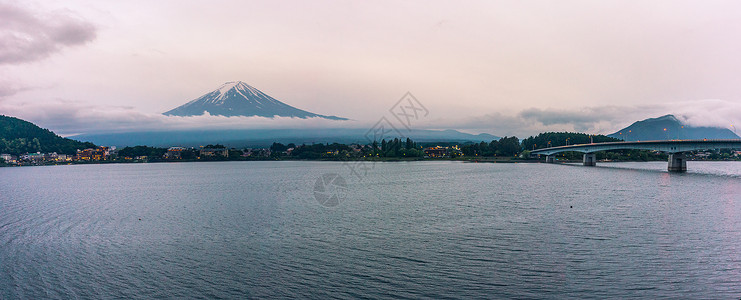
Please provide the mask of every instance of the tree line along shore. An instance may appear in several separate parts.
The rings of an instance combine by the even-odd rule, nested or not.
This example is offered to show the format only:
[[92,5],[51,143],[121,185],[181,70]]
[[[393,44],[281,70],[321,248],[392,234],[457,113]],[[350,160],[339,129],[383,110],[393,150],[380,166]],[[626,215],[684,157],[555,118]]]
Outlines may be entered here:
[[[0,165],[5,166],[116,163],[220,161],[310,160],[344,161],[349,160],[398,161],[431,160],[450,160],[492,162],[539,162],[539,157],[531,155],[530,151],[543,148],[579,144],[620,141],[606,136],[564,132],[548,132],[521,140],[514,136],[480,143],[416,142],[409,138],[403,139],[396,138],[363,144],[322,143],[297,145],[293,143],[284,144],[276,142],[266,148],[231,148],[220,144],[195,147],[154,147],[141,145],[121,148],[97,146],[87,143],[82,145],[93,147],[82,149],[76,149],[74,154],[52,152],[48,153],[37,152],[18,155],[3,153],[0,157]],[[597,159],[604,161],[652,161],[667,160],[667,155],[659,152],[643,150],[617,150],[597,153]],[[688,155],[695,160],[741,160],[740,152],[729,150],[693,152]],[[565,162],[581,160],[582,153],[574,152],[566,152],[557,154],[557,160]]]

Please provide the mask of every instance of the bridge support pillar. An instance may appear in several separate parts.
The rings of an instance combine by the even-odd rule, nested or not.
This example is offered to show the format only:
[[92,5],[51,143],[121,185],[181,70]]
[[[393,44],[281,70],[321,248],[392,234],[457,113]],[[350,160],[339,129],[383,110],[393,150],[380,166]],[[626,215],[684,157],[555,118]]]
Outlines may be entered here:
[[673,153],[669,154],[668,165],[668,171],[671,172],[686,172],[687,169],[686,164],[685,154],[681,152],[677,153]]
[[546,163],[555,163],[555,156],[553,155],[547,155],[546,158]]
[[596,166],[596,157],[595,153],[585,153],[583,156],[583,165],[586,166]]

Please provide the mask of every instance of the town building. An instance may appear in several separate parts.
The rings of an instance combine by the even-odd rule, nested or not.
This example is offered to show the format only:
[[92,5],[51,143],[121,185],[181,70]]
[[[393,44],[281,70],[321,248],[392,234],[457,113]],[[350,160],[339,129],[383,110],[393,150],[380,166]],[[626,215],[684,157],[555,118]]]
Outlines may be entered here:
[[17,159],[19,159],[15,156],[10,154],[0,154],[0,158],[6,163],[10,163],[13,164],[17,163]]
[[72,155],[62,154],[56,154],[56,156],[54,159],[55,161],[60,162],[65,162],[72,161],[73,157]]
[[86,161],[97,161],[104,160],[108,157],[109,153],[109,147],[101,146],[97,148],[90,148],[82,150],[77,150],[76,159]]
[[27,153],[21,156],[21,160],[33,162],[40,162],[45,160],[45,155],[39,152],[35,152],[37,153]]
[[228,149],[226,148],[201,148],[198,154],[202,157],[212,157],[217,156],[228,157]]
[[446,157],[448,154],[448,147],[434,146],[436,147],[429,147],[424,149],[425,156],[432,157]]
[[181,147],[169,147],[167,151],[164,156],[165,159],[181,159],[182,157],[182,152],[188,149]]

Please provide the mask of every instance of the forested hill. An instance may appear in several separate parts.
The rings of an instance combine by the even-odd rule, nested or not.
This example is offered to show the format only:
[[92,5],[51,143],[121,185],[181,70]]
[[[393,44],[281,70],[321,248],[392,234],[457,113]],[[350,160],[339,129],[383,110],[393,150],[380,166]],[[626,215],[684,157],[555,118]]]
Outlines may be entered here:
[[18,155],[29,152],[38,152],[47,153],[54,152],[68,154],[75,154],[76,150],[95,147],[94,144],[87,142],[85,143],[66,138],[61,137],[46,129],[41,128],[34,124],[14,117],[0,115],[0,153]]

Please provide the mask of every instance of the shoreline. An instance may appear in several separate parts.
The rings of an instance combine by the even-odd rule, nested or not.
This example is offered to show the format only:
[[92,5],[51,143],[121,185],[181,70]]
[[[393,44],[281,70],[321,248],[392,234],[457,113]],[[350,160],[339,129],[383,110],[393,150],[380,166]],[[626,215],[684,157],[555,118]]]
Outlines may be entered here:
[[[467,163],[504,163],[508,164],[525,163],[546,163],[545,160],[539,159],[483,158],[462,158],[392,158],[366,159],[347,159],[343,160],[337,159],[296,159],[286,158],[272,159],[268,158],[264,159],[237,159],[231,160],[227,159],[221,160],[165,160],[143,161],[134,161],[112,160],[108,161],[48,163],[44,164],[6,164],[0,165],[0,168],[25,167],[60,166],[69,165],[90,165],[113,164],[136,164],[159,163],[209,162],[257,162],[272,161],[276,162],[285,161],[328,162],[429,162],[449,161]],[[664,160],[602,160],[597,163],[647,162],[665,161]],[[552,164],[568,164],[581,163],[583,160],[560,160]],[[739,160],[687,160],[690,162],[695,161],[722,162],[741,161]]]

